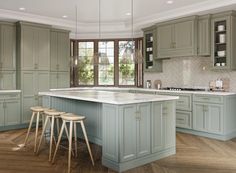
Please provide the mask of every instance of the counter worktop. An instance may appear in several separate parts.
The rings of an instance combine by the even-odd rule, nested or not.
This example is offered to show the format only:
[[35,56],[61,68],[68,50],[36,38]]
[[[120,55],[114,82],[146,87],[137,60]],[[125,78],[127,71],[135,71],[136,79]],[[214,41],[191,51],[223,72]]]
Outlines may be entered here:
[[21,93],[21,90],[0,90],[0,94],[11,93]]
[[39,95],[48,96],[58,97],[71,99],[96,102],[102,103],[115,104],[121,105],[124,104],[142,103],[147,102],[162,101],[173,100],[177,100],[179,97],[172,96],[154,95],[143,94],[133,93],[111,92],[107,91],[85,90],[81,90],[77,91],[70,90],[72,91],[58,91],[44,92],[40,92]]
[[208,95],[212,95],[225,96],[236,95],[236,93],[230,92],[222,92],[204,91],[181,91],[163,90],[152,89],[142,88],[127,88],[109,87],[91,87],[93,88],[85,87],[76,87],[72,88],[56,89],[54,89],[50,90],[53,91],[64,91],[87,90],[105,90],[110,91],[108,90],[115,91],[134,91],[142,91],[149,92],[147,91],[154,92],[164,92],[168,93],[185,94],[197,94]]

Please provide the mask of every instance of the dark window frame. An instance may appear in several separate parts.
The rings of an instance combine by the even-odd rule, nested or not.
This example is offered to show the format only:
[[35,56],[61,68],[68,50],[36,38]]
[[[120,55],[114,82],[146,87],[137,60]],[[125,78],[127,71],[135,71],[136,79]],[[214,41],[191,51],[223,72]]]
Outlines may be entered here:
[[[143,38],[137,38],[133,39],[127,38],[123,38],[119,39],[81,39],[75,40],[77,39],[71,39],[71,42],[70,47],[72,43],[74,48],[73,51],[73,55],[76,56],[78,56],[78,43],[81,42],[94,42],[94,54],[98,52],[98,42],[114,41],[114,85],[98,85],[98,72],[99,70],[97,65],[94,66],[94,85],[85,85],[79,84],[78,79],[78,67],[74,67],[73,64],[74,63],[71,63],[71,87],[98,87],[96,86],[103,87],[143,87],[143,63],[142,66],[142,72],[141,76],[142,80],[140,81],[139,82],[138,75],[139,65],[137,64],[135,64],[135,84],[133,85],[119,85],[119,41],[135,41],[135,48],[138,48],[138,45],[141,41],[142,43],[142,49],[143,47]],[[71,62],[74,62],[73,58],[71,61]],[[72,52],[71,55],[72,57]]]

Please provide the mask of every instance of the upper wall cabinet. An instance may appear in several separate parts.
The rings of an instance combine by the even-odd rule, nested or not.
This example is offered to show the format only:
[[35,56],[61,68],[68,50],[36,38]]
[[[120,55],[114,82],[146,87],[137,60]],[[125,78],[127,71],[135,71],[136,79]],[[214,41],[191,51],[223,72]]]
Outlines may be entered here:
[[235,33],[236,25],[236,14],[233,10],[229,12],[216,14],[212,16],[211,24],[212,34],[212,53],[213,65],[213,69],[219,69],[236,70],[236,48],[235,50],[236,42],[236,31]]
[[19,53],[18,66],[21,70],[44,70],[48,71],[50,67],[50,27],[46,25],[42,25],[34,24],[19,22],[17,25],[18,53]]
[[51,44],[50,57],[50,70],[53,71],[69,71],[70,67],[70,55],[69,48],[70,44],[69,35],[69,31],[59,30],[52,30],[51,33],[51,39],[50,46]]
[[16,70],[16,29],[14,24],[8,23],[0,23],[0,70]]
[[159,55],[156,57],[160,59],[165,58],[175,57],[188,56],[192,56],[197,55],[197,16],[192,16],[194,17],[190,17],[176,20],[168,22],[157,24],[158,31],[157,42],[157,54]]
[[211,15],[206,15],[204,16],[200,16],[198,22],[198,55],[201,56],[210,56],[211,54],[211,25],[210,23]]
[[162,72],[162,62],[159,60],[157,60],[157,29],[154,25],[154,27],[151,27],[143,29],[144,33],[144,59],[145,57],[144,66],[145,67],[144,70],[146,72]]

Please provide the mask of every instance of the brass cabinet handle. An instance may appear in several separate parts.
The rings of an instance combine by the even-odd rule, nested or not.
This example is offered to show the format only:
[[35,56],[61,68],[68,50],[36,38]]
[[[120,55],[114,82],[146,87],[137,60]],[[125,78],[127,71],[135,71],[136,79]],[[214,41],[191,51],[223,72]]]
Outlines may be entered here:
[[0,68],[2,68],[3,63],[1,61],[0,64]]
[[34,69],[38,69],[38,64],[34,64]]
[[57,64],[56,68],[59,69],[59,64]]
[[140,111],[136,111],[135,113],[136,119],[140,121],[141,119],[141,115]]
[[177,118],[177,120],[184,121],[186,119],[181,118]]

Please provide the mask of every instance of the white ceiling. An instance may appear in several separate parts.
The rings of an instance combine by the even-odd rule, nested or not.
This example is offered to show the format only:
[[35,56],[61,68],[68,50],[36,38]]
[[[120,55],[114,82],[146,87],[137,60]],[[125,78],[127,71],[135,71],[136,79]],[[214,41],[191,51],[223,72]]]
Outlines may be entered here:
[[[75,6],[78,5],[78,10],[79,32],[84,38],[96,36],[98,29],[98,0],[0,0],[0,18],[3,20],[9,20],[13,21],[22,20],[49,24],[59,28],[69,29],[73,31],[75,27]],[[201,14],[219,11],[236,9],[236,0],[174,0],[173,4],[169,5],[165,2],[168,0],[134,0],[134,16],[135,30],[140,32],[140,28],[150,25],[153,23],[158,22],[193,14]],[[125,37],[129,36],[130,30],[130,24],[131,16],[124,15],[128,12],[131,12],[131,0],[101,0],[101,10],[102,32],[107,34],[103,37],[115,37],[114,33],[119,33]],[[19,11],[19,7],[25,7],[26,11]],[[63,15],[68,15],[67,19],[62,18]]]

